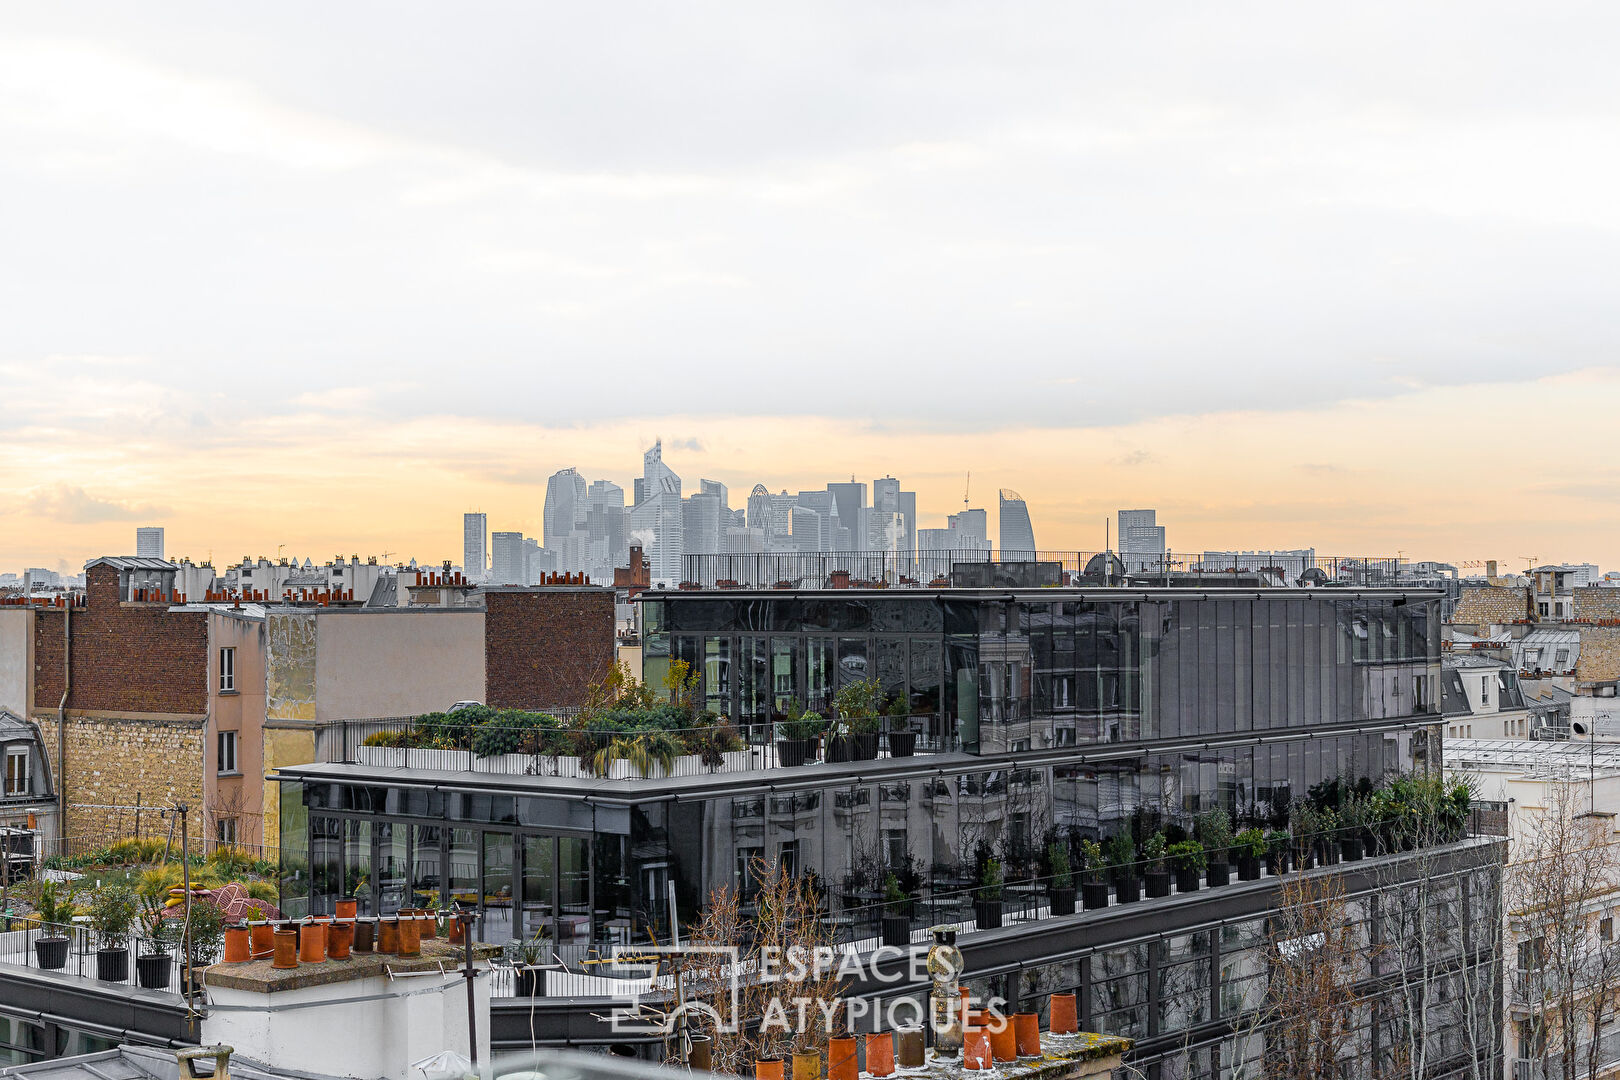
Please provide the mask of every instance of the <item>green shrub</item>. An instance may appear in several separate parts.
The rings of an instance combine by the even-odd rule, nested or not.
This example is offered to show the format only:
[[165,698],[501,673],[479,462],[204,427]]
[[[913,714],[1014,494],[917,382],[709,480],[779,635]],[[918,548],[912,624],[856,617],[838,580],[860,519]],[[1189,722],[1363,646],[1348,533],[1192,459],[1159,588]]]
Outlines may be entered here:
[[1234,837],[1234,850],[1241,857],[1247,857],[1257,859],[1262,858],[1266,851],[1266,839],[1264,834],[1260,829],[1251,827],[1243,830]]
[[1202,871],[1207,863],[1206,853],[1202,844],[1194,840],[1185,840],[1169,846],[1167,854],[1174,868],[1179,871]]
[[1054,888],[1064,889],[1073,888],[1072,868],[1068,844],[1061,842],[1053,842],[1048,847],[1048,858],[1051,868],[1052,884]]
[[101,948],[113,949],[126,947],[130,936],[132,925],[138,911],[137,897],[134,890],[123,884],[104,885],[97,890],[91,901],[89,912],[90,925],[97,935]]

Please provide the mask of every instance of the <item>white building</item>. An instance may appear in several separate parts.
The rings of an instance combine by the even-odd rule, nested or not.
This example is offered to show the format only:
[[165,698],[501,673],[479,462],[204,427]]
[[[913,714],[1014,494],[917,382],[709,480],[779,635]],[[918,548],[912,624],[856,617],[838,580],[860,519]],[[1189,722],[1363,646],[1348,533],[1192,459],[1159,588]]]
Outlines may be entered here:
[[524,537],[521,532],[497,531],[491,535],[492,561],[487,580],[494,585],[527,585],[529,580],[527,557],[524,546]]
[[482,581],[488,572],[488,530],[487,515],[483,513],[465,513],[464,518],[464,545],[463,572],[467,578],[475,582]]
[[638,500],[631,512],[631,536],[642,543],[653,581],[673,588],[682,581],[683,529],[684,524],[680,477],[662,461],[661,439],[644,455],[644,475],[636,481]]
[[165,559],[164,527],[139,527],[136,531],[136,556],[161,559]]
[[1165,528],[1156,523],[1156,510],[1150,509],[1118,510],[1118,549],[1121,561],[1128,572],[1138,572],[1162,568],[1167,550]]

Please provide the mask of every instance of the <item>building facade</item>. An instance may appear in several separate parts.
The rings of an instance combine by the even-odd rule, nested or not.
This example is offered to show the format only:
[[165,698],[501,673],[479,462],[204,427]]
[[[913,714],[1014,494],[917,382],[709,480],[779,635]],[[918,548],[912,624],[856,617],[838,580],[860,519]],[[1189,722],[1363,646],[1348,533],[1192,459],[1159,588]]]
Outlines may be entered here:
[[[657,687],[676,658],[696,671],[699,703],[735,724],[746,746],[708,764],[675,762],[667,776],[587,776],[539,753],[482,759],[412,758],[408,749],[281,770],[284,865],[309,865],[309,879],[283,894],[284,909],[323,913],[358,880],[369,911],[453,895],[477,910],[483,940],[546,937],[565,962],[617,941],[668,940],[673,921],[691,925],[718,886],[749,893],[758,859],[814,876],[826,889],[829,919],[853,940],[875,933],[884,876],[904,874],[914,904],[910,930],[956,921],[980,990],[997,989],[1040,1007],[1053,989],[1077,989],[1088,1028],[1138,1039],[1133,1065],[1151,1078],[1224,1077],[1254,1049],[1235,1037],[1265,999],[1267,918],[1280,897],[1275,876],[1132,904],[1117,894],[1105,909],[1065,918],[1048,907],[1038,866],[1049,842],[1190,829],[1198,814],[1221,808],[1241,822],[1279,822],[1299,800],[1335,782],[1365,785],[1441,765],[1438,597],[1428,593],[1315,590],[905,590],[807,592],[643,592],[643,680]],[[1362,936],[1382,934],[1399,886],[1420,879],[1458,909],[1484,912],[1499,883],[1501,852],[1491,841],[1457,840],[1425,853],[1392,852],[1336,877]],[[780,745],[784,722],[801,709],[826,709],[841,686],[875,678],[891,708],[883,751],[864,761],[800,761]],[[1344,1056],[1345,1075],[1394,1053],[1403,1031],[1400,1009],[1367,1009]],[[972,901],[986,852],[995,852],[1022,907],[997,929]],[[1464,1075],[1463,1055],[1481,1052],[1456,1010],[1434,1010],[1435,1076]],[[611,1041],[583,1005],[555,1002],[543,1020],[546,1040]],[[1450,960],[1490,981],[1496,958],[1455,940]],[[565,970],[547,993],[577,999],[586,984]],[[904,985],[869,990],[877,998],[921,992]]]

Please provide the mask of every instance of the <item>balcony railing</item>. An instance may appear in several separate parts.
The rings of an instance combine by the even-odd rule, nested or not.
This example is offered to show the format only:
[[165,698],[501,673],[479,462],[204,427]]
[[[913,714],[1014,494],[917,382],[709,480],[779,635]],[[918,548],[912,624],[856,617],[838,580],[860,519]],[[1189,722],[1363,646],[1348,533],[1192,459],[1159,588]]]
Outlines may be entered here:
[[76,923],[71,925],[41,924],[0,931],[0,966],[18,967],[62,974],[93,981],[110,988],[135,988],[181,996],[184,968],[182,948],[177,943],[157,945],[137,940],[126,941],[127,952],[121,957],[102,955],[100,938],[86,925]]
[[772,722],[628,731],[594,730],[584,727],[512,727],[489,723],[459,726],[436,723],[430,731],[410,717],[357,719],[330,722],[317,730],[316,759],[389,768],[427,769],[530,776],[623,779],[657,778],[745,772],[935,754],[960,749],[954,738],[939,734],[940,720],[935,715],[883,716],[880,731],[843,736],[825,735],[815,739],[789,739],[784,724]]

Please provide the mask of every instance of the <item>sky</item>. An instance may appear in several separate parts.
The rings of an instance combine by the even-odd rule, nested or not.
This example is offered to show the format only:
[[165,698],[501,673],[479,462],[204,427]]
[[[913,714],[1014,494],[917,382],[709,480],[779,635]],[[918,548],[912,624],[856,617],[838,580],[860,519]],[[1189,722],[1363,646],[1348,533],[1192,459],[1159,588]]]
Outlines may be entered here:
[[0,569],[77,568],[90,556],[131,552],[136,525],[164,524],[170,555],[459,558],[462,511],[485,510],[493,528],[539,534],[546,476],[568,465],[627,487],[654,437],[683,479],[790,490],[892,474],[919,492],[923,528],[969,501],[995,513],[997,487],[1025,495],[1041,548],[1097,549],[1117,508],[1158,507],[1173,549],[1281,548],[1461,560],[1620,562],[1620,458],[1609,421],[1619,389],[1620,69],[1610,61],[1620,8],[1594,4],[707,4],[27,4],[7,2],[0,16]]

